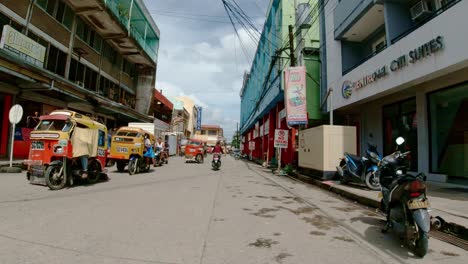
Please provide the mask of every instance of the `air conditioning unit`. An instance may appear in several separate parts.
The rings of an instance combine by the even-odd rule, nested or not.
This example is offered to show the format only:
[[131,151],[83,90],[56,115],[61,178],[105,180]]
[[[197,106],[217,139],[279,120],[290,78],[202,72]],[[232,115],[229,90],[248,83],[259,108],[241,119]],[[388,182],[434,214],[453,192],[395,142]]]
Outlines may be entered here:
[[413,6],[412,6],[410,10],[411,16],[413,20],[416,20],[429,14],[431,14],[431,10],[429,10],[428,3],[425,1],[423,0],[418,2]]

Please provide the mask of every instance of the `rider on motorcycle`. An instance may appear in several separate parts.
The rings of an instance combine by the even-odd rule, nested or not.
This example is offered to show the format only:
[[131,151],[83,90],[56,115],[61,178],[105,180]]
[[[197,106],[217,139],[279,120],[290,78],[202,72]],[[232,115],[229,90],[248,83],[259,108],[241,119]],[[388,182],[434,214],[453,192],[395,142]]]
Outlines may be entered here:
[[[163,142],[161,137],[159,137],[155,145],[155,149],[160,151],[160,160],[168,159],[167,158],[167,157],[165,149],[166,147],[164,142]],[[154,166],[156,166],[156,162],[155,160]]]
[[222,149],[220,141],[217,141],[216,145],[214,146],[212,150],[212,154],[224,154],[223,147]]
[[154,157],[153,145],[152,144],[150,139],[149,134],[145,134],[144,137],[144,139],[145,151],[143,156],[145,157],[145,161],[149,166],[151,163],[151,159],[155,158]]

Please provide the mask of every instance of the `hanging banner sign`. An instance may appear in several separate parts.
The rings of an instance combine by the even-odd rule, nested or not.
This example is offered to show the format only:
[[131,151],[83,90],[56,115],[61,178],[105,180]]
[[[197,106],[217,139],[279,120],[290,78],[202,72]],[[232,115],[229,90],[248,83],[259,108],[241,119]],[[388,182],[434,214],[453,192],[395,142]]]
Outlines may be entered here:
[[202,107],[198,107],[197,110],[198,108],[197,121],[196,126],[196,130],[199,131],[201,130],[202,118]]
[[269,119],[267,119],[264,125],[264,135],[268,135],[269,133],[269,128],[270,126]]
[[286,117],[288,126],[307,125],[308,121],[307,110],[306,85],[306,68],[303,66],[299,67],[292,67],[288,68],[285,72],[285,91]]
[[277,129],[275,130],[274,147],[277,148],[287,148],[288,146],[288,130]]

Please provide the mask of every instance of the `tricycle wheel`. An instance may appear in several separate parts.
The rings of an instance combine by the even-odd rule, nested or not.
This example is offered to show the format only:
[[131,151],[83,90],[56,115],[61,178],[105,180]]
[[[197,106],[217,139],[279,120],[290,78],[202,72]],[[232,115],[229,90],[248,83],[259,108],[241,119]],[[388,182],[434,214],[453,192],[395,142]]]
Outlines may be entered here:
[[198,154],[196,157],[196,161],[199,163],[203,163],[203,158],[201,154]]
[[117,169],[119,172],[123,172],[125,168],[126,165],[124,161],[117,161]]
[[65,174],[64,175],[64,171],[60,165],[51,165],[46,169],[45,176],[45,181],[48,187],[52,190],[59,190],[64,188],[67,182],[67,178]]
[[96,161],[94,161],[90,163],[88,167],[88,176],[87,181],[89,184],[93,184],[99,181],[101,171],[100,164]]
[[130,175],[133,175],[137,173],[138,169],[138,159],[132,159],[134,160],[130,160],[128,166],[128,171]]

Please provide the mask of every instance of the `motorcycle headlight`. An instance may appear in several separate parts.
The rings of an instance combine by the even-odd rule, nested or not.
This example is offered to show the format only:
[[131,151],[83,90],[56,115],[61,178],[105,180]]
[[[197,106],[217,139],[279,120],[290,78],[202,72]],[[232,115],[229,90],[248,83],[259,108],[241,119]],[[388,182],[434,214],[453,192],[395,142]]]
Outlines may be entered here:
[[403,171],[401,170],[397,170],[396,173],[398,175],[403,175]]

